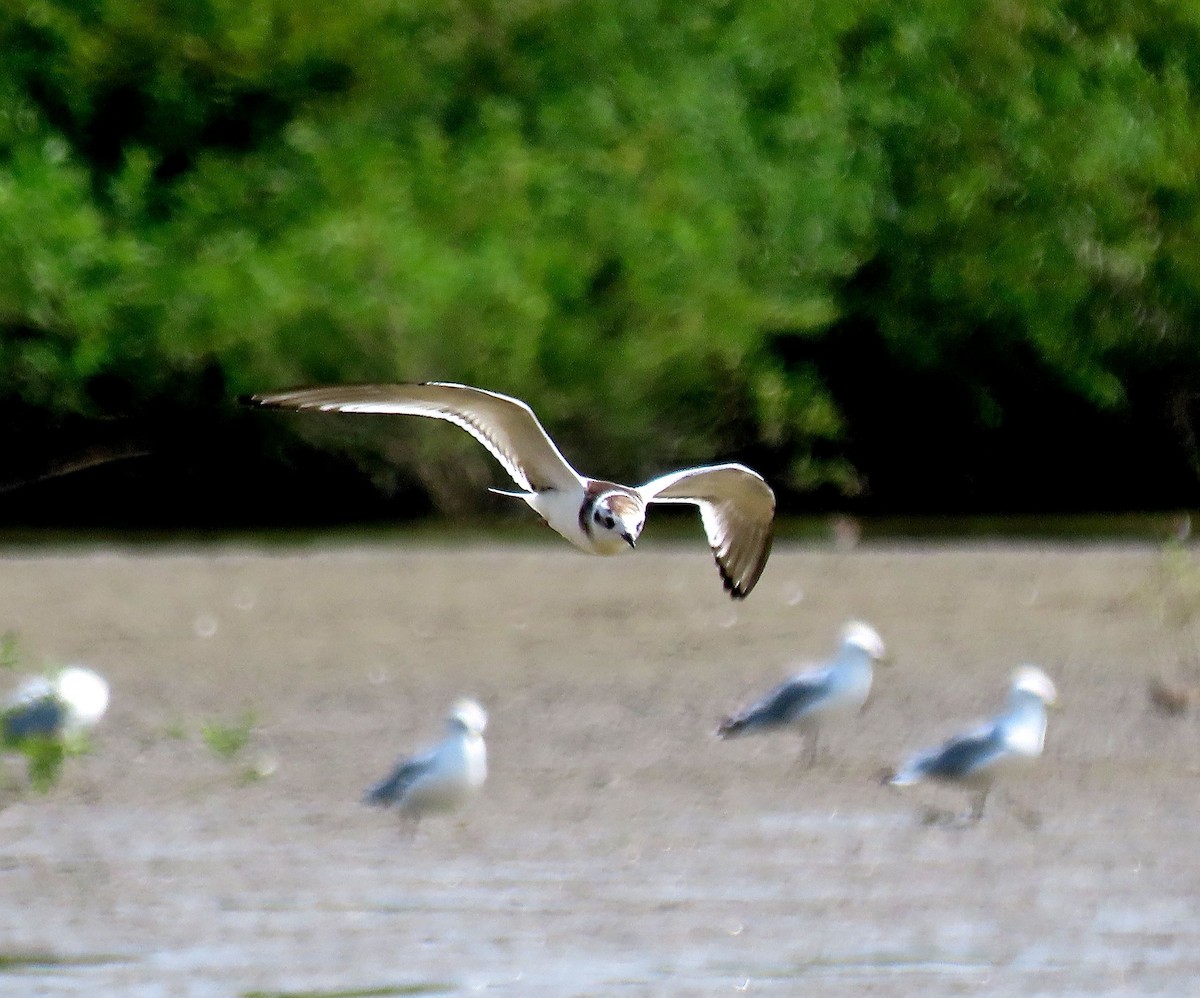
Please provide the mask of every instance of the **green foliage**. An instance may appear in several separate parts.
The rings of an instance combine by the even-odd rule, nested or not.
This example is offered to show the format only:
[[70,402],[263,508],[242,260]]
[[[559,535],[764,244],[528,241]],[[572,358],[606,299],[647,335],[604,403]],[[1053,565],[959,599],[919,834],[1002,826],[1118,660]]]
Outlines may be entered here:
[[22,656],[19,637],[16,632],[9,630],[0,635],[0,670],[11,671],[17,668]]
[[[1156,278],[1181,266],[1194,272],[1189,256],[1168,248],[1195,225],[1198,200],[1188,167],[1200,135],[1188,95],[1194,86],[1200,18],[1173,17],[1170,29],[1155,18],[1131,19],[1126,12],[1066,3],[1036,6],[991,3],[959,7],[924,3],[901,13],[879,10],[875,36],[863,48],[855,76],[865,126],[887,153],[891,209],[879,231],[888,262],[885,294],[872,308],[886,335],[928,364],[944,363],[981,336],[1020,345],[1100,406],[1122,401],[1123,387],[1117,368],[1121,355],[1162,348],[1153,341],[1172,341],[1195,355],[1192,306],[1162,296],[1167,287]],[[919,315],[936,316],[916,343],[911,322]]]
[[258,720],[253,712],[247,711],[239,718],[231,722],[210,721],[201,726],[201,737],[207,747],[220,759],[230,761],[240,754],[249,742]]
[[[213,720],[202,724],[200,731],[202,741],[213,754],[224,762],[231,764],[240,759],[253,738],[258,724],[257,715],[252,711],[247,710],[237,719],[227,722]],[[274,773],[277,763],[273,755],[264,752],[247,761],[243,761],[236,771],[236,782],[240,785],[250,784],[266,778]]]
[[[850,4],[537,0],[163,2],[159,0],[45,1],[0,9],[0,402],[93,419],[211,404],[211,378],[226,396],[304,382],[439,378],[477,383],[529,397],[570,454],[577,440],[606,474],[637,477],[675,462],[751,453],[785,486],[854,492],[863,481],[849,459],[864,428],[850,412],[831,353],[858,354],[850,332],[866,330],[898,371],[948,371],[963,384],[981,433],[1003,426],[1014,404],[994,369],[997,356],[1038,371],[1041,382],[1097,412],[1131,405],[1130,382],[1148,379],[1195,458],[1191,424],[1200,387],[1196,303],[1200,298],[1197,89],[1200,79],[1200,16],[1186,5],[1115,3]],[[477,492],[451,465],[485,475],[486,455],[441,438],[419,473],[442,505]],[[375,445],[386,459],[422,456],[422,436]]]
[[[16,748],[27,758],[28,778],[33,789],[41,793],[47,793],[57,782],[61,775],[63,765],[68,754],[68,746],[62,739],[48,736],[34,736],[22,740]],[[69,754],[78,754],[84,750],[81,746],[74,746]]]

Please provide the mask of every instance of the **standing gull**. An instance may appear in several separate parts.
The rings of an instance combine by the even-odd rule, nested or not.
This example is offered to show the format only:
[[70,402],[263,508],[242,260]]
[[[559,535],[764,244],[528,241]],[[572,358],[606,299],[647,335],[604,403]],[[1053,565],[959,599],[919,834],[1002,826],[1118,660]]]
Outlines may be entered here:
[[77,665],[64,668],[53,674],[31,678],[18,687],[0,707],[0,746],[25,755],[30,783],[38,790],[48,790],[56,781],[66,758],[86,751],[88,744],[86,732],[100,721],[109,704],[109,687],[105,680],[92,670]]
[[885,656],[885,646],[878,633],[868,624],[852,620],[843,627],[839,649],[834,659],[824,666],[798,674],[775,689],[757,703],[725,719],[718,728],[718,736],[728,738],[747,733],[791,727],[798,728],[808,739],[808,764],[812,766],[817,754],[819,732],[829,721],[858,710],[864,705],[872,686],[874,662]]
[[365,803],[384,807],[393,806],[414,826],[424,814],[455,810],[482,785],[487,775],[486,747],[482,735],[487,723],[486,713],[478,703],[463,699],[455,705],[446,721],[446,735],[439,745],[416,756],[399,760],[389,775],[369,789],[364,798]]
[[29,679],[13,692],[0,710],[0,732],[6,745],[15,746],[28,739],[39,737],[51,739],[72,739],[96,725],[105,713],[109,702],[109,688],[107,682],[93,670],[76,665],[64,668],[52,676],[40,676]]
[[248,401],[261,406],[286,409],[425,416],[449,421],[470,433],[497,459],[521,491],[489,490],[523,500],[563,537],[587,553],[611,555],[635,548],[650,503],[690,504],[697,506],[723,582],[732,597],[742,599],[752,591],[766,565],[771,545],[775,501],[773,492],[760,475],[739,464],[730,463],[676,470],[636,487],[581,476],[565,459],[526,403],[512,397],[464,385],[434,383],[319,387],[256,395]]
[[1015,671],[1005,711],[989,722],[954,737],[938,747],[918,753],[886,781],[891,785],[907,786],[929,779],[958,784],[974,791],[974,798],[969,820],[973,822],[981,819],[988,794],[997,775],[1035,760],[1043,750],[1047,722],[1046,707],[1055,703],[1057,696],[1055,685],[1040,668],[1025,664]]

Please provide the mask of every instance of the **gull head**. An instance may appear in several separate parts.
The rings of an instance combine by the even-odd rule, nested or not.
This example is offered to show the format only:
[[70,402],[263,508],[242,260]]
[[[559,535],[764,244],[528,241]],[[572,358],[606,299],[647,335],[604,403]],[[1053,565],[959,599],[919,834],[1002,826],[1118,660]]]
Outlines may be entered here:
[[483,708],[476,702],[468,699],[457,701],[449,715],[447,723],[451,726],[463,729],[467,734],[477,736],[482,734],[487,724],[487,715]]
[[1055,685],[1043,670],[1033,665],[1021,665],[1014,673],[1012,685],[1013,691],[1020,691],[1028,693],[1043,701],[1048,706],[1055,704],[1057,700],[1057,691]]
[[84,729],[94,726],[104,714],[109,702],[109,686],[101,676],[92,670],[81,666],[69,666],[60,671],[54,681],[55,694],[67,708],[67,728]]
[[621,492],[609,492],[599,497],[593,506],[590,526],[592,534],[598,539],[611,540],[634,549],[644,525],[645,515],[645,506],[632,496]]
[[876,630],[867,623],[860,621],[850,621],[843,626],[841,633],[841,642],[843,647],[854,647],[866,652],[871,659],[880,660],[885,657],[886,651],[884,643]]

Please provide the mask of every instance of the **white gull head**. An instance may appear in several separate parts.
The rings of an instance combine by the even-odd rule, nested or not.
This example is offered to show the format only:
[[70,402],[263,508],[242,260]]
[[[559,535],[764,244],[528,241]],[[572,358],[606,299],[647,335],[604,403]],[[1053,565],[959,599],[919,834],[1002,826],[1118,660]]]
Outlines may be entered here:
[[485,711],[476,701],[465,699],[455,704],[447,720],[448,725],[455,727],[461,727],[468,735],[481,736],[486,727],[488,719]]
[[589,507],[585,506],[582,512],[588,519],[585,530],[591,537],[594,546],[599,553],[615,553],[634,548],[644,526],[646,510],[645,505],[639,498],[624,491],[613,490],[599,494]]
[[70,666],[61,670],[54,681],[56,693],[67,709],[66,725],[67,729],[79,730],[93,727],[103,717],[109,702],[109,686],[101,676],[92,670],[81,666]]
[[884,658],[886,651],[885,646],[879,634],[874,628],[862,621],[850,621],[842,627],[841,636],[842,647],[854,647],[860,649],[873,659],[878,660]]
[[1013,675],[1012,690],[1032,694],[1047,705],[1054,705],[1057,700],[1057,691],[1055,685],[1045,672],[1035,666],[1026,664],[1016,669]]

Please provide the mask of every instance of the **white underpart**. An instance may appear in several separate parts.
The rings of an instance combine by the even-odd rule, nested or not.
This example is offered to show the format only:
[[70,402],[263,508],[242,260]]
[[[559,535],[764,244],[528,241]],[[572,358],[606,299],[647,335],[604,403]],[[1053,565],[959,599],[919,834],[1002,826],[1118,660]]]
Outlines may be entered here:
[[487,775],[486,746],[480,734],[460,729],[444,740],[433,752],[429,767],[414,781],[399,803],[398,808],[403,813],[417,815],[454,810],[463,804],[468,797],[484,783]]
[[578,491],[553,490],[521,496],[554,530],[581,550],[592,554],[615,555],[631,551],[629,544],[620,534],[594,527],[591,531],[585,531],[580,524],[581,508],[585,500],[585,490],[581,486]]

